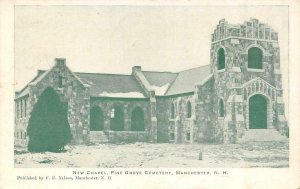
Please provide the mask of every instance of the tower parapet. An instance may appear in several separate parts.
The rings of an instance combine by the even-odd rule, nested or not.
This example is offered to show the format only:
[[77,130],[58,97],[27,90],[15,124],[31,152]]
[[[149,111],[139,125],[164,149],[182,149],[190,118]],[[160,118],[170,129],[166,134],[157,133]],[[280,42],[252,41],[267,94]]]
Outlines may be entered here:
[[238,37],[245,38],[263,40],[278,41],[278,33],[266,24],[262,23],[260,23],[258,19],[253,19],[253,18],[249,20],[251,21],[247,21],[240,25],[234,25],[228,24],[228,22],[224,19],[220,20],[213,34],[211,34],[211,38],[213,43],[216,42],[226,39],[231,38],[240,38]]

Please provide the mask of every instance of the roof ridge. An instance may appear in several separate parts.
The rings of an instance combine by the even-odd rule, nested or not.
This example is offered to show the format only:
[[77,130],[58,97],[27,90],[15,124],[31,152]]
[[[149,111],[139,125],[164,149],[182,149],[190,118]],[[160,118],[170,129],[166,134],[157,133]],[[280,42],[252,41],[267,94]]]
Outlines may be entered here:
[[130,74],[121,74],[107,73],[98,73],[84,72],[74,72],[72,73],[79,74],[90,74],[105,75],[113,75],[128,76],[133,76]]
[[147,71],[142,70],[142,72],[149,72],[162,73],[167,73],[174,74],[178,74],[178,72],[164,71],[151,71],[145,70]]
[[188,68],[190,69],[183,70],[179,72],[178,73],[191,70],[193,69],[205,67],[210,66],[210,64],[206,64],[208,65],[197,66],[199,67]]

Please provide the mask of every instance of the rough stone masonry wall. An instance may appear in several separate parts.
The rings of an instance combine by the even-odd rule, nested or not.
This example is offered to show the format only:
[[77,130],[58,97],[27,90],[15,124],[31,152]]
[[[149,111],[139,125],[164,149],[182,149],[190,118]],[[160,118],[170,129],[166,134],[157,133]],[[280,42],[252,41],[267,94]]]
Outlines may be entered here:
[[15,100],[15,119],[14,134],[14,138],[15,138],[14,142],[16,146],[26,146],[28,142],[27,129],[27,125],[29,120],[28,105],[28,95],[26,95]]
[[202,85],[197,85],[196,90],[197,91],[196,98],[196,106],[195,108],[196,112],[195,141],[198,142],[218,142],[222,141],[223,133],[223,127],[218,126],[218,109],[215,107],[218,103],[218,97],[217,97],[214,83],[215,81],[213,77],[211,77],[207,82]]
[[[103,113],[104,125],[104,131],[108,131],[110,132],[106,132],[108,136],[109,142],[114,142],[118,143],[123,142],[138,142],[136,141],[145,142],[149,142],[149,136],[151,129],[151,123],[150,108],[149,99],[131,99],[109,98],[99,98],[93,97],[95,98],[91,98],[91,107],[100,107]],[[124,131],[110,131],[110,130],[111,110],[116,106],[123,108],[124,118]],[[145,127],[145,131],[131,131],[131,117],[133,111],[137,106],[143,109],[144,115]]]
[[[282,89],[281,83],[280,62],[278,39],[278,34],[265,24],[261,23],[256,19],[251,19],[251,20],[241,25],[229,25],[225,20],[221,20],[215,31],[212,35],[211,58],[212,72],[214,73],[215,81],[215,89],[219,98],[223,98],[226,105],[225,111],[227,118],[235,118],[235,115],[229,115],[227,109],[231,109],[232,106],[227,101],[230,95],[244,95],[243,90],[233,89],[236,87],[242,87],[243,84],[257,77],[262,78],[270,84],[278,89],[276,97],[283,97],[280,93]],[[248,49],[252,47],[259,47],[263,52],[263,69],[260,70],[248,68]],[[225,70],[217,70],[217,51],[222,47],[225,51]],[[275,116],[275,110],[279,110],[278,115],[284,115],[283,110],[277,108],[273,102],[269,102],[273,105],[273,112],[269,112]],[[248,101],[244,101],[244,106],[249,106],[248,105]],[[245,110],[243,113],[245,119],[247,116]],[[218,104],[214,106],[216,110],[219,108]],[[228,123],[227,125],[234,126],[234,123]],[[239,111],[233,110],[231,114]],[[267,97],[267,93],[263,93]],[[277,102],[278,108],[280,106]]]
[[[195,138],[197,129],[195,126],[196,115],[195,108],[195,99],[193,93],[185,95],[166,97],[157,99],[157,109],[158,131],[158,142],[173,142],[177,143],[188,142],[193,142],[193,138]],[[191,116],[189,119],[187,116],[188,111],[187,106],[188,100],[191,104]],[[171,105],[173,102],[175,109],[175,114],[174,118],[171,118]],[[187,134],[190,133],[190,140],[187,139]],[[171,134],[174,134],[174,140],[172,140]]]
[[[47,87],[52,87],[59,95],[60,99],[63,103],[67,103],[68,107],[68,120],[72,134],[72,143],[78,144],[86,142],[87,138],[88,129],[89,123],[89,105],[90,103],[89,88],[84,86],[77,79],[69,69],[63,64],[56,64],[40,82],[34,83],[29,84],[29,89],[28,108],[28,118],[25,123],[24,121],[22,126],[27,128],[28,124],[29,117],[32,110],[39,97]],[[58,83],[58,79],[59,75],[63,77],[63,87],[59,89]],[[17,127],[21,127],[18,124]]]

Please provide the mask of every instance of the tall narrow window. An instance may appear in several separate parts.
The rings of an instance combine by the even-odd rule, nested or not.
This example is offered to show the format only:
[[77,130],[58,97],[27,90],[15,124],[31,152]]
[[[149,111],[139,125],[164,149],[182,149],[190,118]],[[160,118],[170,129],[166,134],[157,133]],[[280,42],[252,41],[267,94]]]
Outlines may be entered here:
[[24,102],[24,117],[28,116],[27,115],[27,99],[25,99]]
[[219,117],[224,117],[225,112],[224,107],[224,101],[221,99],[220,98],[219,105]]
[[262,69],[262,63],[263,55],[262,50],[256,47],[253,47],[248,50],[248,68],[257,69]]
[[188,101],[187,104],[187,118],[191,118],[192,112],[192,107],[190,101]]
[[223,48],[220,48],[218,51],[217,59],[218,65],[218,70],[224,69],[225,67],[225,53]]
[[20,101],[21,107],[21,119],[23,116],[23,100]]
[[171,103],[171,113],[170,111],[171,115],[170,114],[172,120],[173,119],[175,118],[175,110],[174,103]]
[[62,88],[63,84],[63,80],[62,76],[59,76],[58,79],[58,84],[59,88]]

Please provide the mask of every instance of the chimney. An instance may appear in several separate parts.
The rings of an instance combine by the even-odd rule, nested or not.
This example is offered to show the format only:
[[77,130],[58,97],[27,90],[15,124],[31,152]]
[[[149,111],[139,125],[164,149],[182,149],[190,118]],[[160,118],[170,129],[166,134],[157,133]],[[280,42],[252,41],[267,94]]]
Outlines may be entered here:
[[133,66],[132,69],[132,74],[134,74],[136,72],[141,72],[142,70],[141,66]]
[[57,66],[65,66],[66,59],[64,58],[55,58],[55,62]]
[[41,75],[42,74],[46,72],[43,70],[37,70],[37,75]]

